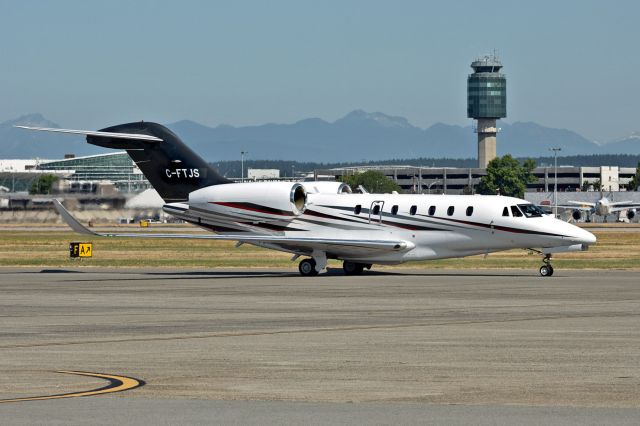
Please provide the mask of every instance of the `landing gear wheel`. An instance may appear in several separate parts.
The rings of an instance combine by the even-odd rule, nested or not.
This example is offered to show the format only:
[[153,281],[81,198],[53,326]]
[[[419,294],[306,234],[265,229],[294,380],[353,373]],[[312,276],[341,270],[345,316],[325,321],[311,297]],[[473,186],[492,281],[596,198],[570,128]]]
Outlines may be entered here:
[[343,261],[343,268],[345,275],[360,275],[362,274],[365,267],[365,265],[364,264],[347,261]]
[[314,276],[318,275],[318,271],[316,271],[315,266],[316,268],[316,264],[315,260],[311,259],[303,259],[299,264],[299,271],[302,276]]
[[553,273],[553,269],[552,267],[547,265],[544,265],[540,267],[539,272],[541,276],[546,277],[551,276]]
[[544,265],[540,267],[539,274],[544,277],[552,276],[554,272],[554,270],[551,264],[550,265],[551,258],[551,254],[547,254],[543,259],[543,261]]

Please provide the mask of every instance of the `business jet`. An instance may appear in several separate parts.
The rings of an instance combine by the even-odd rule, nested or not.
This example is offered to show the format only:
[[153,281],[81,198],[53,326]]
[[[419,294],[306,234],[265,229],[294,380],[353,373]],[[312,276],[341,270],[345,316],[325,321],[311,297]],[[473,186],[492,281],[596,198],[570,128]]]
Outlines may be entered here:
[[[586,221],[590,222],[593,215],[602,216],[605,223],[609,215],[622,212],[626,210],[626,217],[630,220],[634,219],[636,213],[636,209],[640,209],[640,203],[635,203],[631,201],[627,201],[615,202],[603,195],[602,191],[600,197],[595,202],[569,201],[565,204],[556,206],[558,209],[564,211],[571,211],[571,217],[576,221],[580,220],[586,214]],[[552,207],[549,201],[541,203],[546,208]]]
[[216,234],[195,235],[173,234],[101,234],[91,231],[75,219],[58,201],[54,202],[55,207],[67,224],[77,233],[95,236],[143,238],[190,238],[238,241],[238,245],[246,243],[290,253],[294,261],[301,257],[298,270],[302,276],[314,276],[325,269],[329,258],[342,260],[345,275],[358,275],[375,264],[389,265],[421,260],[455,258],[519,248],[533,250],[543,256],[540,276],[553,276],[551,258],[553,253],[585,250],[597,241],[595,236],[578,227],[545,214],[540,208],[522,199],[501,196],[353,193],[348,185],[340,182],[267,182],[233,183],[225,178],[184,144],[177,135],[162,125],[150,122],[135,122],[93,131],[16,126],[28,129],[85,135],[88,143],[103,147],[125,150],[164,200],[163,211]]

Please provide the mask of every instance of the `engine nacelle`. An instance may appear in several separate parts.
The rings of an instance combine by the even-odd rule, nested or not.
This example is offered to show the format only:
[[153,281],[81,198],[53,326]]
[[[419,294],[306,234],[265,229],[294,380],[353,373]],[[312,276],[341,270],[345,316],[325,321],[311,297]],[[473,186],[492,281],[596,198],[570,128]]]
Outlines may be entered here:
[[309,193],[338,194],[343,193],[352,193],[352,189],[348,184],[340,182],[330,181],[311,181],[309,182],[301,182],[308,194]]
[[189,207],[198,207],[207,209],[234,210],[240,213],[244,211],[251,214],[261,213],[265,214],[265,218],[276,217],[281,220],[288,216],[293,217],[304,213],[307,203],[307,193],[303,185],[299,183],[283,182],[252,182],[248,183],[221,184],[200,189],[189,194]]
[[633,209],[628,209],[626,215],[629,220],[631,220],[635,217],[636,213],[637,212]]
[[579,210],[573,210],[572,215],[573,219],[577,221],[581,219],[582,215],[582,212]]

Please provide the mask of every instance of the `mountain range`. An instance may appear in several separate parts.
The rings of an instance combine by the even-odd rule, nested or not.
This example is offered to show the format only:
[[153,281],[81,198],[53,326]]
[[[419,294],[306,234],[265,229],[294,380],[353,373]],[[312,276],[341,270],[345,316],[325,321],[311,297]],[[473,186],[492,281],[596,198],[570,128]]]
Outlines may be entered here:
[[[242,151],[249,151],[246,158],[272,160],[277,159],[320,162],[352,162],[404,158],[474,158],[477,154],[477,140],[472,127],[437,123],[425,129],[413,126],[406,118],[356,110],[331,123],[318,118],[309,118],[290,124],[268,124],[239,127],[224,125],[210,127],[188,120],[167,124],[190,147],[208,161],[238,160]],[[562,147],[561,155],[626,154],[640,155],[640,132],[603,144],[595,143],[572,131],[547,127],[531,122],[518,122],[510,123],[500,120],[498,126],[502,128],[498,136],[498,155],[509,153],[516,157],[534,157],[547,156],[551,147]],[[101,148],[86,144],[83,138],[53,133],[32,132],[12,127],[17,124],[44,127],[61,127],[39,114],[30,114],[0,124],[0,158],[33,158],[56,159],[70,152],[78,156],[108,152]],[[104,123],[106,127],[115,123]]]

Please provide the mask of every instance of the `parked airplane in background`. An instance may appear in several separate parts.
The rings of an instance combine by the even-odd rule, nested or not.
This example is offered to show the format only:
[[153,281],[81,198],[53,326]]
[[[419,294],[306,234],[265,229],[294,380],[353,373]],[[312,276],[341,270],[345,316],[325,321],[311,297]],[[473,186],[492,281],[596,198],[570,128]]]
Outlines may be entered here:
[[88,143],[104,147],[126,150],[165,202],[164,211],[186,221],[219,234],[195,235],[167,234],[98,234],[81,225],[57,200],[54,205],[67,223],[78,233],[111,237],[158,238],[199,238],[236,241],[291,253],[294,260],[301,256],[305,257],[299,264],[299,271],[304,276],[316,275],[326,267],[327,259],[342,259],[345,274],[360,274],[374,264],[396,264],[412,261],[461,257],[518,248],[534,250],[544,256],[539,272],[543,277],[554,274],[550,261],[552,253],[585,250],[597,240],[590,232],[545,214],[540,208],[522,199],[499,196],[466,195],[354,194],[347,184],[336,182],[269,182],[231,183],[185,145],[173,132],[158,123],[136,122],[93,131],[41,128],[18,126],[29,129],[86,135]]
[[[558,209],[564,211],[571,211],[572,218],[577,221],[581,219],[584,213],[586,216],[586,221],[590,222],[593,215],[602,216],[605,223],[609,215],[621,212],[626,210],[626,215],[627,219],[632,220],[636,214],[636,209],[640,209],[640,203],[636,203],[629,201],[615,202],[604,196],[602,191],[599,199],[594,202],[573,201],[569,201],[565,204],[556,206]],[[551,202],[544,202],[540,204],[546,208],[553,207]]]

